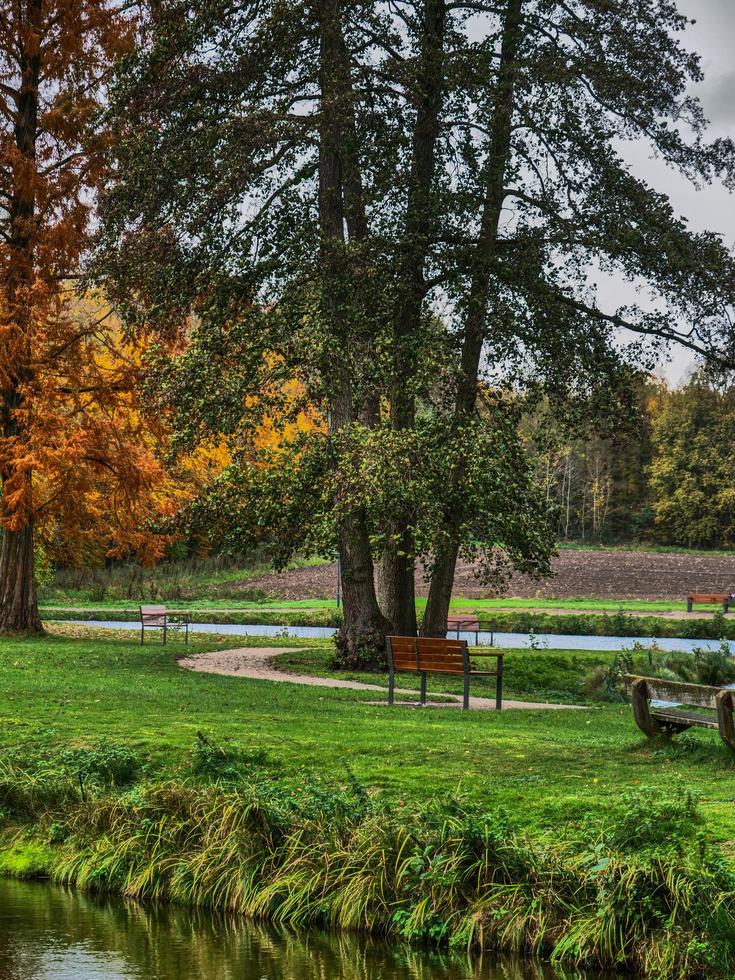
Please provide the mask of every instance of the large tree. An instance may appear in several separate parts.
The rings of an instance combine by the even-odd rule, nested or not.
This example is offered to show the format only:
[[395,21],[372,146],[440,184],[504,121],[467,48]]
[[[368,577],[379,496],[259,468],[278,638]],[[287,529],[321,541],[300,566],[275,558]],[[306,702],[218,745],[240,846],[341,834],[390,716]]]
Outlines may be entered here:
[[86,403],[103,381],[96,366],[83,357],[101,324],[80,321],[68,308],[68,286],[87,244],[93,194],[102,173],[105,146],[102,134],[90,144],[85,137],[103,91],[103,78],[132,41],[131,25],[118,0],[16,0],[0,12],[0,479],[2,483],[2,541],[0,553],[0,630],[40,631],[34,576],[34,476],[43,458],[61,463],[67,455],[63,446],[87,444],[84,463],[91,464],[92,434],[79,421]]
[[[385,630],[372,583],[373,555],[380,556],[380,603],[392,629],[414,630],[413,574],[416,558],[424,559],[432,578],[424,630],[444,630],[458,552],[464,547],[494,571],[504,564],[544,572],[550,543],[530,482],[521,478],[514,495],[492,495],[517,460],[502,421],[509,400],[501,391],[543,390],[551,397],[625,413],[631,404],[633,368],[656,355],[656,344],[680,343],[725,363],[731,358],[728,310],[734,278],[732,258],[716,235],[691,233],[662,196],[633,176],[623,157],[625,140],[645,139],[660,156],[692,179],[732,178],[731,143],[706,144],[701,111],[685,90],[699,75],[698,61],[678,41],[685,22],[667,0],[636,3],[545,0],[359,2],[355,0],[247,3],[163,0],[154,6],[145,45],[123,68],[112,105],[121,137],[117,181],[107,202],[101,269],[129,321],[165,331],[184,323],[208,358],[199,362],[204,391],[198,400],[174,384],[179,403],[205,431],[236,414],[281,366],[299,376],[310,398],[325,405],[331,432],[322,452],[301,455],[318,507],[330,510],[343,565],[347,620],[342,642],[352,653]],[[656,298],[652,305],[603,310],[589,283],[601,267],[605,274],[645,284]],[[382,489],[365,470],[384,462]],[[641,344],[620,344],[620,331],[637,333]]]

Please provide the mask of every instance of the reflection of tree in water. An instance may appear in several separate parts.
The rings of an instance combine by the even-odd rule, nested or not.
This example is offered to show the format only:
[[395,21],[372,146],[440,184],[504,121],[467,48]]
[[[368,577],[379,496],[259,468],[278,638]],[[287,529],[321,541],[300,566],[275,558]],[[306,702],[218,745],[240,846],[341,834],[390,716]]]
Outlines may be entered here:
[[[465,957],[413,950],[399,943],[389,944],[345,934],[295,933],[198,911],[169,907],[146,907],[117,900],[95,899],[46,885],[0,881],[0,980],[28,980],[43,975],[49,952],[63,949],[104,959],[106,976],[140,980],[188,980],[195,977],[210,980],[246,980],[263,977],[269,980],[549,980],[562,974],[537,965],[504,961],[492,967],[482,962],[470,963]],[[74,980],[85,980],[83,972],[78,972]]]

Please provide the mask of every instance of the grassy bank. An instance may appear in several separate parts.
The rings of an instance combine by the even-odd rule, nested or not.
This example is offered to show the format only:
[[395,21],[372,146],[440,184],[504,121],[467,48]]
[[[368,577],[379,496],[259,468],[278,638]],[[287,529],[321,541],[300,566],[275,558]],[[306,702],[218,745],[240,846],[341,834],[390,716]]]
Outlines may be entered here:
[[[373,791],[396,798],[432,796],[462,786],[473,798],[512,807],[523,823],[538,829],[577,819],[580,813],[606,812],[624,790],[639,784],[666,791],[676,779],[702,793],[704,810],[720,839],[735,839],[735,818],[722,783],[734,773],[733,762],[715,734],[697,731],[670,748],[649,746],[634,726],[628,705],[596,703],[586,711],[511,711],[498,714],[392,709],[372,704],[375,694],[193,673],[179,669],[175,658],[186,651],[182,643],[140,645],[132,637],[66,627],[45,638],[4,642],[0,648],[0,758],[35,757],[74,744],[94,743],[104,737],[144,756],[147,769],[152,774],[188,773],[190,749],[199,730],[223,744],[229,739],[275,756],[288,770],[302,767],[339,775],[348,767]],[[508,651],[506,658],[506,694],[539,701],[554,693],[579,702],[581,685],[599,664],[612,661],[613,654],[551,651]],[[329,644],[289,639],[285,646],[327,660]],[[188,652],[232,646],[232,638],[195,637]],[[268,646],[267,639],[237,638],[238,646]],[[439,678],[431,690],[445,687]],[[472,688],[482,694],[480,680]]]
[[[732,922],[730,872],[718,854],[733,854],[732,759],[712,732],[693,732],[668,745],[648,744],[634,726],[628,705],[593,702],[586,710],[477,712],[385,708],[371,693],[189,673],[176,666],[183,644],[140,646],[129,637],[66,627],[45,638],[4,642],[0,648],[0,831],[5,843],[0,864],[7,873],[50,874],[57,880],[149,898],[164,898],[215,905],[295,923],[323,922],[374,928],[386,934],[551,952],[567,960],[611,963],[616,957],[653,975],[694,976],[707,961],[726,972]],[[553,693],[580,702],[585,681],[613,655],[511,650],[506,660],[507,694],[540,701]],[[328,644],[288,640],[297,668],[317,673],[329,657]],[[190,651],[232,646],[232,639],[195,638]],[[636,830],[627,842],[614,834],[623,825]],[[696,814],[689,793],[700,799]]]
[[231,771],[215,785],[187,785],[178,781],[114,791],[99,784],[85,801],[79,801],[71,774],[40,782],[15,771],[0,772],[0,800],[17,825],[14,836],[7,832],[0,854],[0,871],[18,876],[45,875],[62,884],[146,901],[172,901],[300,927],[323,926],[454,947],[521,953],[590,968],[635,970],[638,976],[672,978],[729,976],[735,962],[735,876],[716,848],[703,842],[701,822],[691,798],[632,794],[623,801],[624,813],[595,825],[582,819],[573,835],[534,837],[520,829],[508,813],[449,798],[422,805],[375,801],[356,780],[331,788],[303,779],[299,787],[285,787],[256,773],[238,779]]

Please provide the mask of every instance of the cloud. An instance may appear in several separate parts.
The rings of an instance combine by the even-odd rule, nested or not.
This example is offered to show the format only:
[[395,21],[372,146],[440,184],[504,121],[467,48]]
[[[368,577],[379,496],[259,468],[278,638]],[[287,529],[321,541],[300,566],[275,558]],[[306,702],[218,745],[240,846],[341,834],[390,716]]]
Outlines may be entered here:
[[706,114],[713,124],[718,125],[726,124],[735,122],[735,68],[727,73],[708,78],[697,88],[696,93],[700,99]]

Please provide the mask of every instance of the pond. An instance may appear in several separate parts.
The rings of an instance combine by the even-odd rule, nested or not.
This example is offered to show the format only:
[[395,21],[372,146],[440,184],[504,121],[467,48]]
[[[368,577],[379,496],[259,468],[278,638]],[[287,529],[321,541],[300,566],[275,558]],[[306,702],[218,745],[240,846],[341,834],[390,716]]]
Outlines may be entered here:
[[[631,647],[636,641],[648,647],[654,642],[653,638],[580,635],[564,635],[537,633],[532,637],[526,633],[491,632],[481,631],[459,632],[459,638],[465,639],[471,644],[494,645],[504,649],[524,649],[535,647],[546,649],[616,651]],[[336,632],[335,628],[329,627],[192,623],[189,631],[196,633],[211,633],[236,636],[271,636],[281,640],[290,637],[313,638],[319,639],[332,637]],[[659,638],[654,641],[663,651],[692,652],[695,648],[716,649],[722,644],[720,640],[678,638]],[[129,621],[71,620],[65,622],[99,628],[139,630],[139,626]],[[735,641],[729,641],[730,652],[735,652]],[[457,633],[453,632],[449,635],[455,637]]]
[[426,952],[349,935],[318,932],[302,934],[268,928],[240,920],[169,907],[150,908],[122,900],[96,899],[46,884],[0,880],[0,980],[200,980],[389,980],[552,980],[582,977],[577,973],[561,973],[545,965],[506,960],[472,962],[465,956]]

